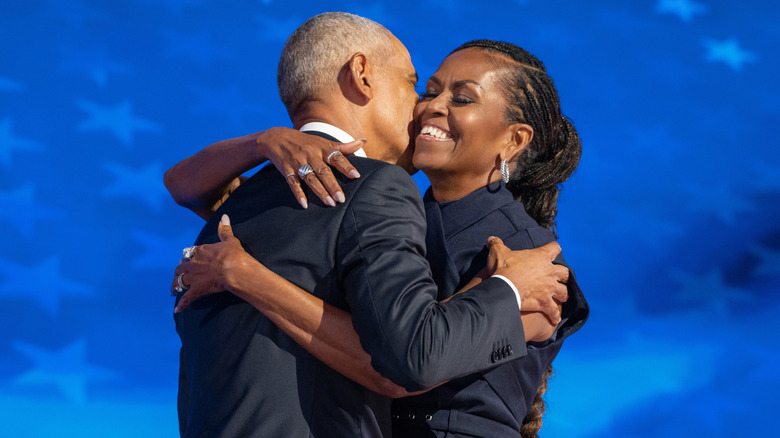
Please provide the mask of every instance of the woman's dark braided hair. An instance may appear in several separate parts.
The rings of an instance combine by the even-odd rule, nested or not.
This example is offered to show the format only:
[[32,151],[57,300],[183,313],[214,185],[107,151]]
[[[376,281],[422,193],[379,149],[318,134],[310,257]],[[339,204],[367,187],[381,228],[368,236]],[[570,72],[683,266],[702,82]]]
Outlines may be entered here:
[[568,179],[577,166],[581,155],[581,145],[578,134],[569,120],[562,116],[557,91],[542,62],[525,50],[513,44],[489,40],[476,40],[463,44],[452,53],[468,48],[477,48],[499,56],[494,57],[496,64],[508,71],[501,79],[508,105],[505,116],[509,123],[526,123],[534,129],[533,139],[517,160],[515,169],[510,176],[507,186],[517,200],[521,201],[529,215],[541,226],[554,230],[560,184]]
[[[542,62],[525,50],[513,44],[489,40],[476,40],[463,44],[452,53],[469,48],[476,48],[499,56],[493,57],[498,67],[506,69],[507,73],[501,79],[508,105],[505,116],[509,123],[526,123],[533,128],[534,134],[531,142],[519,156],[516,167],[510,176],[507,186],[517,200],[522,202],[528,214],[541,226],[554,230],[560,184],[568,179],[578,165],[581,154],[581,143],[576,130],[569,120],[561,114],[557,91]],[[522,422],[521,433],[522,438],[536,438],[542,426],[542,417],[545,407],[543,396],[547,388],[547,381],[552,372],[552,365],[544,371],[533,405]]]

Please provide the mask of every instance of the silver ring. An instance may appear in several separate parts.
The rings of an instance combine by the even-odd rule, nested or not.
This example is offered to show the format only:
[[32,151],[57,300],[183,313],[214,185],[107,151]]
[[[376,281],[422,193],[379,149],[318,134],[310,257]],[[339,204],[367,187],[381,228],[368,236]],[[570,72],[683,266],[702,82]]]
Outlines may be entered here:
[[326,159],[326,162],[330,165],[331,160],[333,156],[338,155],[343,155],[340,151],[336,150],[335,150],[331,152],[330,152]]
[[180,273],[177,277],[177,286],[174,288],[177,293],[182,293],[189,289],[183,282],[182,278],[184,274],[185,273]]
[[196,252],[197,246],[190,246],[192,247],[187,247],[182,250],[183,257],[184,259],[189,261],[194,256]]
[[307,163],[300,166],[298,172],[298,176],[302,179],[303,179],[309,174],[314,172],[313,168]]
[[291,174],[287,174],[285,177],[286,180],[290,178],[288,177],[294,176],[297,174],[295,173],[289,173]]

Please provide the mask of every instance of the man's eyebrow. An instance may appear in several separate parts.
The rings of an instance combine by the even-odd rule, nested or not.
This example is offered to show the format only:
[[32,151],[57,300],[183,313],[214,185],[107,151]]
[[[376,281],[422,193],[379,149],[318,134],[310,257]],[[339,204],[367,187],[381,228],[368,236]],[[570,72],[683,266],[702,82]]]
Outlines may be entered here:
[[408,79],[415,85],[416,85],[419,79],[418,75],[416,72],[409,74]]

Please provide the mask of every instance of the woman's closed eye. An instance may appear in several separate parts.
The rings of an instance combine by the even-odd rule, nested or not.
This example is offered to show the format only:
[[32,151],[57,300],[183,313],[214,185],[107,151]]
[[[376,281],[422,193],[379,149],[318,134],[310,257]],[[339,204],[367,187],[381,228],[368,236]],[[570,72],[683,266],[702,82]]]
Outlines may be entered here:
[[[470,104],[475,102],[475,100],[463,95],[453,95],[450,100],[454,104],[459,105],[463,105]],[[426,91],[420,95],[420,100],[428,100],[437,98],[439,95],[439,93],[431,91]]]
[[463,105],[473,103],[476,101],[466,96],[453,96],[451,100],[452,102],[456,104]]

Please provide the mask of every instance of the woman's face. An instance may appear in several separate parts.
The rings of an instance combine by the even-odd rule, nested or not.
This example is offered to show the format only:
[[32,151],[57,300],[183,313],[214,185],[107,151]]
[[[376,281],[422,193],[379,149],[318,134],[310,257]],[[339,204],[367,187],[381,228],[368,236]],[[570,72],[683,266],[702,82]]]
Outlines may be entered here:
[[415,126],[417,131],[413,161],[415,166],[426,173],[430,180],[436,196],[437,189],[446,187],[460,191],[462,196],[500,178],[500,173],[497,169],[502,158],[511,159],[514,153],[507,155],[507,149],[516,144],[517,125],[505,122],[505,100],[499,78],[506,72],[494,60],[493,55],[476,48],[468,48],[454,53],[447,57],[427,83],[426,90],[415,109]]

